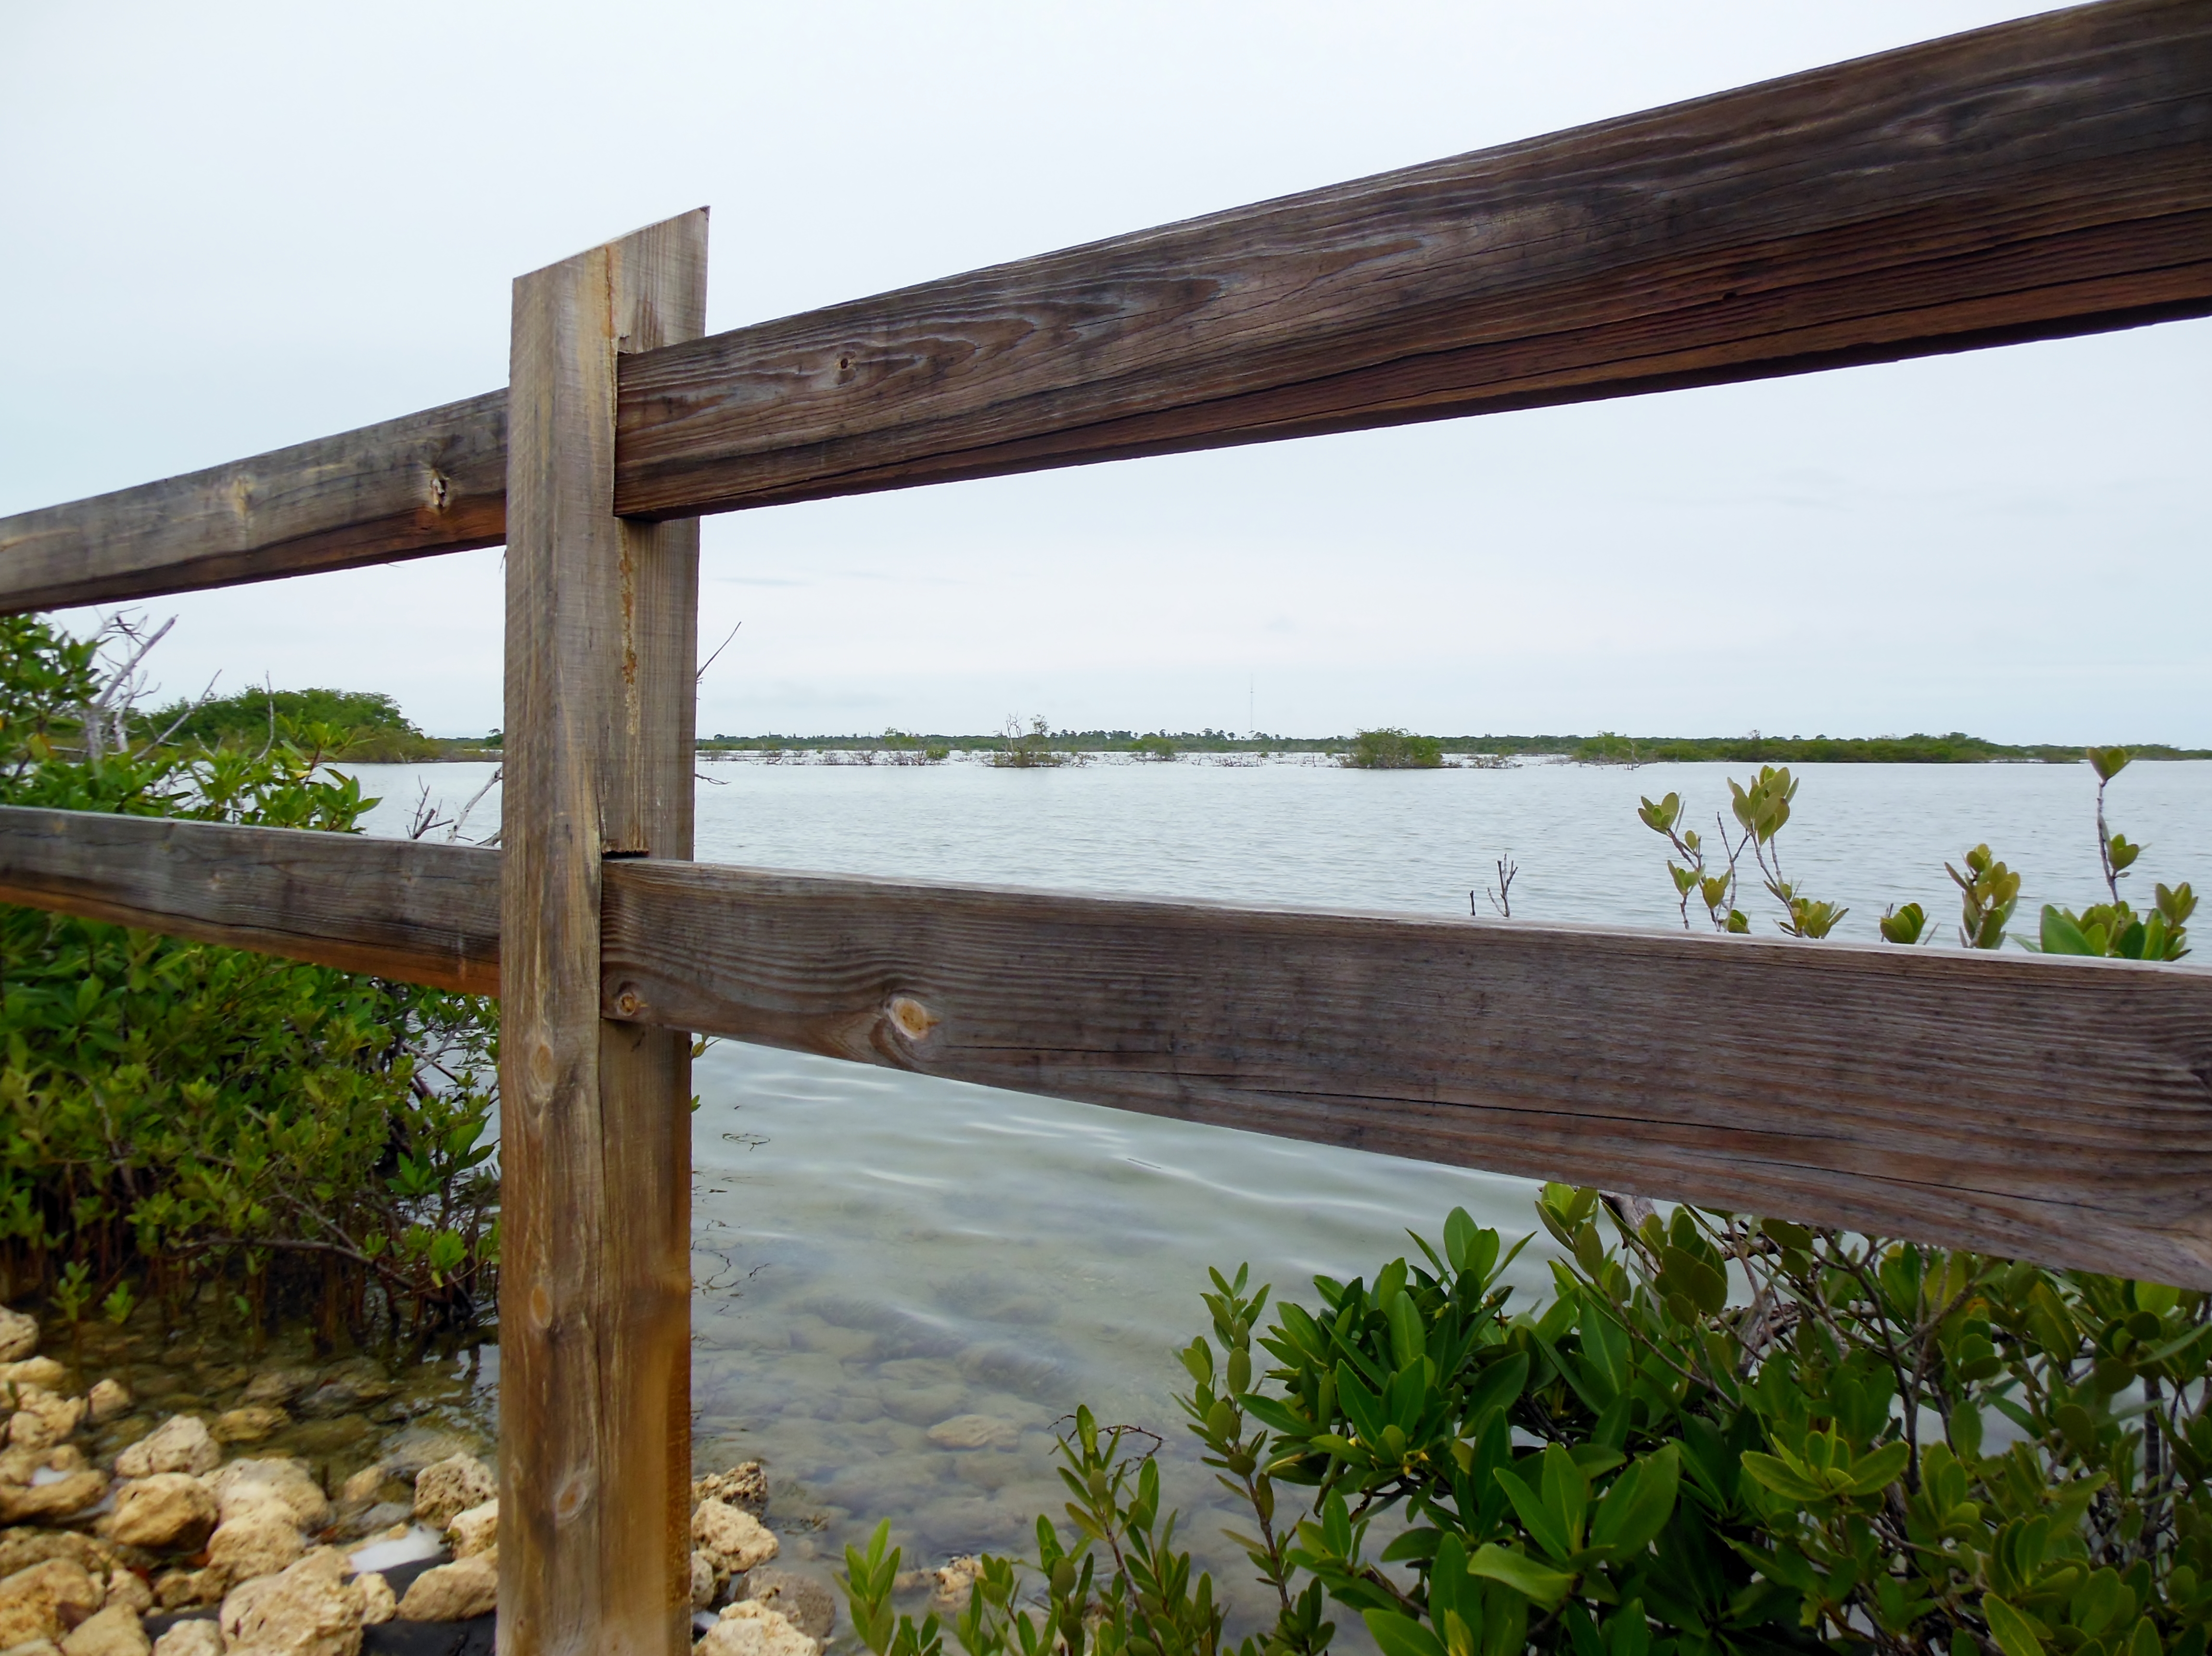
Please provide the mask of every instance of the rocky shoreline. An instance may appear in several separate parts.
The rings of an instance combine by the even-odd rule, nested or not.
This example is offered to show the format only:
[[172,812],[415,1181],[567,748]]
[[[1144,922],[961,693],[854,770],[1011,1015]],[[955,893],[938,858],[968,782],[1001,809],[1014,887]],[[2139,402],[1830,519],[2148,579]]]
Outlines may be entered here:
[[[447,1656],[491,1651],[497,1598],[498,1506],[494,1473],[452,1434],[403,1428],[334,1488],[331,1461],[252,1449],[293,1421],[288,1404],[312,1417],[396,1391],[369,1363],[264,1371],[243,1379],[241,1397],[230,1409],[172,1412],[153,1425],[128,1383],[110,1374],[70,1396],[68,1367],[37,1352],[40,1329],[31,1317],[0,1309],[0,1409],[7,1417],[0,1482],[0,1656]],[[762,1520],[769,1489],[760,1466],[751,1462],[694,1483],[690,1596],[702,1656],[820,1656],[836,1626],[836,1592],[825,1580],[775,1566],[781,1543]]]

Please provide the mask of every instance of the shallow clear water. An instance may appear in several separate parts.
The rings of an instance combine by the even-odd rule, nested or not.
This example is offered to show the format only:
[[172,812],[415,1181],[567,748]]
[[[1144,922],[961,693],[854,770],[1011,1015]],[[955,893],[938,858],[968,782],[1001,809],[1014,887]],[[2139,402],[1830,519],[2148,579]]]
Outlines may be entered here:
[[[1182,1448],[1172,1352],[1201,1328],[1204,1267],[1250,1260],[1256,1277],[1308,1299],[1311,1275],[1369,1273],[1458,1202],[1514,1236],[1533,1227],[1526,1182],[1268,1139],[721,1042],[698,1063],[695,1207],[695,1435],[702,1466],[757,1457],[771,1467],[789,1554],[830,1557],[884,1516],[914,1556],[1018,1546],[1038,1511],[1059,1511],[1047,1428],[1079,1401],[1168,1439],[1170,1497],[1188,1509],[1212,1504],[1211,1480]],[[1638,797],[1678,790],[1706,818],[1726,804],[1726,764],[1366,774],[1283,761],[1262,765],[1096,764],[1048,770],[732,763],[702,766],[697,849],[701,860],[1074,888],[1461,913],[1504,850],[1517,860],[1516,916],[1643,926],[1678,924],[1657,838],[1635,820]],[[1887,904],[1920,900],[1949,936],[1954,904],[1942,864],[1984,838],[2024,874],[2023,911],[2097,895],[2092,776],[2085,767],[1808,766],[1784,845],[1791,878],[1853,910],[1838,935],[1867,939]],[[2212,874],[2212,763],[2138,764],[2113,785],[2112,825],[2147,844],[2135,886]],[[399,832],[418,776],[450,803],[475,792],[488,767],[362,767],[367,790],[388,796],[371,826]],[[1004,1422],[1006,1448],[933,1446],[930,1427],[967,1413]],[[1202,1514],[1188,1535],[1218,1578],[1242,1585],[1249,1569]],[[1528,1289],[1548,1280],[1534,1246],[1516,1270]],[[1765,929],[1765,897],[1748,884],[1744,905]],[[478,807],[476,833],[496,824],[496,795]]]

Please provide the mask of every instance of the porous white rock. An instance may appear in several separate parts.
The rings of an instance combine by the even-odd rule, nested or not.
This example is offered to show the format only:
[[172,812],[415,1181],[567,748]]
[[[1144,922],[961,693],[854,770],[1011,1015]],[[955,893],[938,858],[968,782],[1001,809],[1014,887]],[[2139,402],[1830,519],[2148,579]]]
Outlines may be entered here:
[[393,1619],[397,1610],[397,1601],[386,1578],[380,1573],[369,1572],[357,1576],[355,1585],[362,1594],[362,1619],[364,1626],[382,1624]]
[[696,1549],[709,1555],[720,1574],[740,1574],[775,1557],[781,1547],[777,1539],[751,1513],[711,1497],[700,1502],[692,1517],[692,1537]]
[[181,1472],[165,1472],[149,1476],[122,1484],[116,1492],[114,1509],[107,1520],[108,1533],[118,1543],[159,1550],[198,1549],[219,1518],[216,1499],[198,1478]]
[[207,1618],[195,1618],[174,1623],[154,1645],[151,1656],[225,1656],[222,1638],[216,1622]]
[[118,1455],[115,1465],[118,1477],[142,1478],[158,1474],[179,1473],[197,1476],[213,1470],[221,1462],[221,1452],[203,1421],[193,1416],[179,1415],[172,1416],[149,1436],[129,1446]]
[[58,1640],[65,1626],[100,1608],[104,1598],[104,1588],[73,1560],[55,1556],[21,1569],[0,1580],[0,1649],[40,1638]]
[[495,1609],[497,1594],[497,1555],[495,1549],[426,1570],[413,1581],[398,1607],[398,1616],[403,1620],[442,1622],[465,1620],[491,1613]]
[[282,1509],[297,1527],[311,1533],[324,1528],[331,1520],[331,1505],[303,1462],[285,1458],[241,1458],[229,1463],[204,1480],[216,1498],[222,1519],[226,1522],[272,1502]]
[[359,1656],[363,1598],[357,1585],[343,1580],[343,1559],[334,1549],[319,1548],[277,1574],[248,1581],[233,1589],[223,1601],[219,1619],[227,1650],[234,1656]]
[[428,1465],[416,1476],[414,1514],[418,1520],[442,1530],[457,1514],[496,1498],[496,1481],[489,1468],[474,1455],[461,1452]]
[[106,1606],[65,1635],[61,1641],[62,1656],[149,1656],[151,1643],[144,1632],[138,1612],[125,1604]]
[[300,1559],[306,1550],[302,1537],[283,1507],[271,1501],[218,1525],[209,1539],[207,1549],[209,1565],[226,1569],[234,1581],[243,1582],[279,1573]]
[[821,1645],[795,1627],[786,1616],[757,1601],[743,1600],[726,1607],[714,1624],[694,1647],[695,1656],[820,1656]]
[[13,1362],[27,1357],[36,1351],[40,1339],[40,1328],[35,1318],[0,1306],[0,1361]]
[[88,1416],[94,1424],[102,1424],[127,1412],[132,1405],[133,1397],[126,1385],[113,1378],[104,1378],[94,1385],[87,1394]]
[[495,1498],[455,1515],[448,1528],[455,1559],[465,1558],[493,1548],[497,1544],[499,1507]]

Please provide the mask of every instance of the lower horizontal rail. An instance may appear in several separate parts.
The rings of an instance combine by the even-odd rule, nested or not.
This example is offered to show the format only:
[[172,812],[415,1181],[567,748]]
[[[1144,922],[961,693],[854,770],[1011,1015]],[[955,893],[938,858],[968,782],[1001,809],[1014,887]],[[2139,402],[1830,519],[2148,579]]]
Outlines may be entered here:
[[[1249,1130],[1820,1222],[2212,1288],[2212,971],[2124,963],[1101,898],[631,860],[605,868],[603,978],[606,1015]],[[0,898],[447,986],[488,989],[496,978],[496,852],[198,824],[0,809]]]

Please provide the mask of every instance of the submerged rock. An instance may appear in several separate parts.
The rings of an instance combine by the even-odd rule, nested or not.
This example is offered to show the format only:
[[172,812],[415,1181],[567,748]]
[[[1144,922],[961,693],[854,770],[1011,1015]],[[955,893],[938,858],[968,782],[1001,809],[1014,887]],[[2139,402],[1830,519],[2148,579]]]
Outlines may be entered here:
[[780,1612],[803,1633],[818,1641],[826,1641],[836,1623],[836,1595],[830,1585],[813,1576],[771,1565],[763,1565],[747,1573],[744,1598]]

